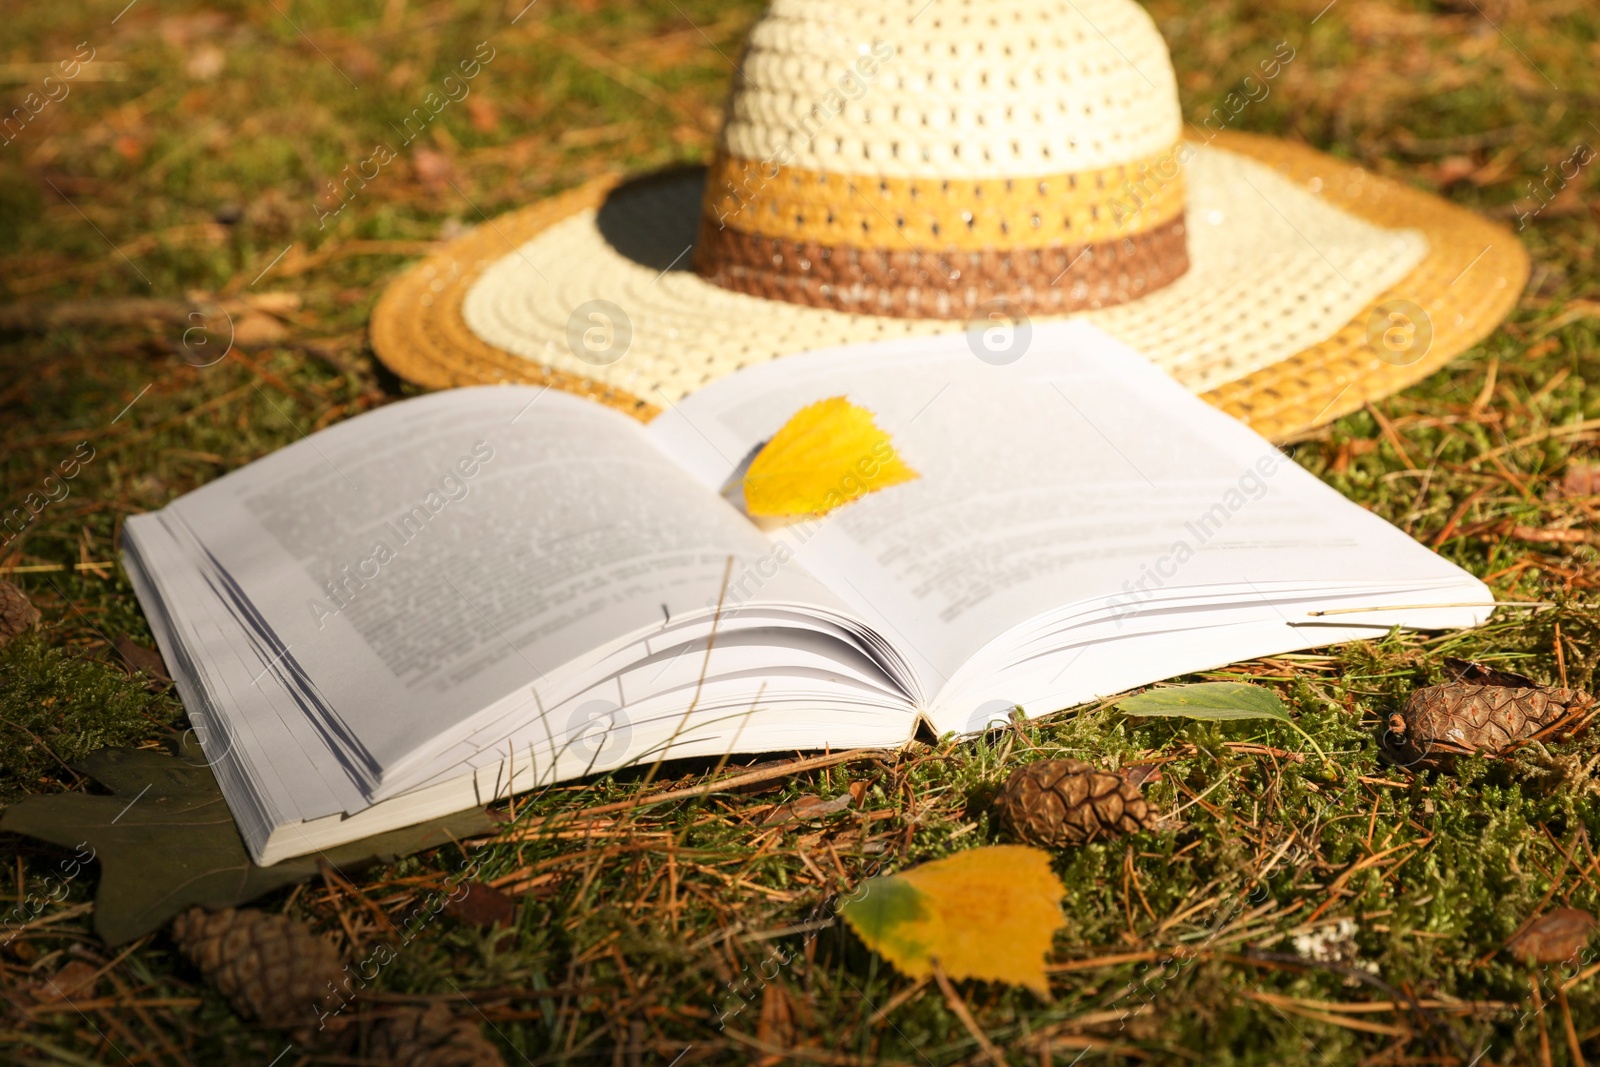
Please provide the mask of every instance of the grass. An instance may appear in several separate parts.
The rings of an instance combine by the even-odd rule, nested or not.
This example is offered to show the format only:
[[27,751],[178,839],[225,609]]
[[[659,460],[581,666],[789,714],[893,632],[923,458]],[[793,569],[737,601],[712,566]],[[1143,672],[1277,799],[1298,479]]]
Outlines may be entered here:
[[[363,1013],[436,1000],[481,1023],[509,1063],[981,1063],[988,1055],[938,986],[903,980],[833,921],[831,902],[863,876],[999,839],[987,801],[1015,760],[1063,753],[1103,763],[1162,760],[1151,802],[1182,814],[1163,830],[1059,854],[1071,923],[1056,939],[1051,998],[958,982],[961,1007],[1010,1063],[1088,1060],[1230,1063],[1574,1063],[1573,1045],[1600,1059],[1600,995],[1591,976],[1532,975],[1502,947],[1524,921],[1554,905],[1600,909],[1597,785],[1569,760],[1583,742],[1429,779],[1386,767],[1375,753],[1378,725],[1450,655],[1482,656],[1545,681],[1592,687],[1600,642],[1595,430],[1547,435],[1600,412],[1600,226],[1592,164],[1556,195],[1531,191],[1600,134],[1600,16],[1579,0],[1249,3],[1150,1],[1173,53],[1186,115],[1197,123],[1285,40],[1296,56],[1233,126],[1297,138],[1516,225],[1536,264],[1531,284],[1504,328],[1420,386],[1295,443],[1298,462],[1488,581],[1500,598],[1555,606],[1506,610],[1477,632],[1386,640],[1239,666],[1212,675],[1271,683],[1340,770],[1329,782],[1285,725],[1138,723],[1095,709],[682,802],[611,811],[557,834],[553,817],[699,781],[709,768],[678,765],[653,785],[625,775],[541,796],[510,835],[469,845],[480,873],[521,903],[512,938],[440,917],[359,998]],[[705,159],[752,1],[663,0],[628,3],[511,4],[221,1],[8,10],[2,87],[9,109],[43,76],[31,66],[94,52],[79,78],[0,151],[0,393],[4,508],[16,507],[86,443],[93,455],[0,558],[44,615],[41,630],[0,650],[0,798],[85,787],[66,765],[102,744],[155,744],[185,723],[173,693],[134,674],[113,643],[151,638],[116,556],[120,523],[315,429],[410,392],[373,362],[362,327],[387,277],[442,236],[596,175]],[[0,953],[2,1059],[19,1063],[269,1064],[287,1042],[238,1018],[159,933],[112,955],[89,932],[90,876]],[[308,921],[359,959],[458,865],[443,851],[262,901]],[[329,181],[365,158],[480,41],[495,51],[463,99],[330,219]],[[116,300],[185,298],[224,300],[256,333],[212,366],[194,322]],[[12,837],[0,908],[42,887],[62,854]],[[854,785],[862,802],[815,825],[763,821],[803,792],[833,798]],[[103,973],[71,1006],[39,996],[43,980],[77,960]],[[73,324],[45,314],[48,305],[120,314],[119,324]],[[335,1061],[298,1045],[280,1063]]]

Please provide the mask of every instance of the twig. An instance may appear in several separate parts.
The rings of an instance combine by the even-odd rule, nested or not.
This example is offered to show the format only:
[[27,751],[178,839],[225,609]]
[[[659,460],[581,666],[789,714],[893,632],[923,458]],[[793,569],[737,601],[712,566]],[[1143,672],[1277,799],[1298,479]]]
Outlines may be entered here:
[[1415,1033],[1410,1028],[1366,1021],[1308,1007],[1297,1002],[1292,998],[1257,992],[1246,991],[1243,996],[1286,1012],[1326,1024],[1357,1031],[1396,1037],[1409,1038]]
[[1337,901],[1340,892],[1351,877],[1361,870],[1376,866],[1384,858],[1397,852],[1430,842],[1432,837],[1406,842],[1367,856],[1342,872],[1329,887],[1326,899],[1307,919],[1306,923],[1312,923]]
[[60,757],[41,736],[24,726],[0,715],[0,722],[26,734],[66,771],[74,777],[76,784],[82,784],[85,780],[84,776],[77,771]]
[[1474,503],[1493,486],[1485,485],[1475,490],[1466,497],[1451,514],[1442,528],[1429,543],[1430,548],[1438,549],[1456,529],[1460,522]]
[[1395,450],[1408,468],[1416,469],[1417,465],[1412,458],[1391,421],[1376,407],[1369,401],[1364,405],[1367,411],[1378,425],[1382,434],[1388,442]]
[[94,573],[96,577],[107,578],[109,574],[100,572],[109,570],[115,565],[113,561],[92,561],[92,562],[72,564],[42,564],[8,567],[0,567],[0,574],[54,573],[69,570]]
[[1586,1062],[1581,1050],[1581,1046],[1570,1011],[1565,990],[1562,985],[1557,984],[1555,990],[1562,1017],[1563,1024],[1573,1064],[1577,1067],[1586,1067]]
[[1523,447],[1557,437],[1582,435],[1591,431],[1600,430],[1600,419],[1593,419],[1556,427],[1529,435],[1483,453],[1476,457],[1480,461],[1492,458]]
[[1159,959],[1188,955],[1180,947],[1169,951],[1148,951],[1114,954],[1047,965],[1046,972],[1052,974],[1104,968],[1129,963],[1154,961]]
[[936,959],[933,963],[933,976],[940,988],[950,1008],[977,1043],[987,1058],[997,1067],[1010,1067],[1003,1056],[978,1027],[965,1003],[960,997],[944,973],[939,963]]
[[1548,1031],[1544,1016],[1544,1006],[1537,974],[1530,973],[1531,995],[1539,1028],[1538,1032],[1539,1042],[1539,1058],[1541,1067],[1552,1067],[1551,1051]]
[[[790,762],[721,780],[612,803],[569,813],[559,813],[547,822],[586,820],[596,816],[641,808],[743,787],[814,770],[857,761],[889,759],[893,752],[879,749],[855,749]],[[543,827],[530,827],[526,830],[503,841],[540,836]]]
[[1165,815],[1161,821],[1166,822],[1176,818],[1181,812],[1198,803],[1206,796],[1228,782],[1231,776],[1225,775],[1212,785],[1189,801]]
[[1560,620],[1554,622],[1554,650],[1559,672],[1560,683],[1562,688],[1567,688],[1568,684],[1566,665],[1562,645],[1562,637]]
[[910,986],[898,993],[877,1010],[871,1018],[871,1024],[876,1025],[882,1022],[896,1009],[909,1001],[919,994],[926,986],[929,978],[923,977]]
[[1361,969],[1332,962],[1314,960],[1297,955],[1246,949],[1242,955],[1227,957],[1244,963],[1263,962],[1332,972],[1376,988],[1398,1003],[1403,1001],[1422,1033],[1441,1029],[1456,1048],[1464,1062],[1469,1056],[1454,1028],[1434,1018],[1423,1006],[1423,1002],[1414,996]]

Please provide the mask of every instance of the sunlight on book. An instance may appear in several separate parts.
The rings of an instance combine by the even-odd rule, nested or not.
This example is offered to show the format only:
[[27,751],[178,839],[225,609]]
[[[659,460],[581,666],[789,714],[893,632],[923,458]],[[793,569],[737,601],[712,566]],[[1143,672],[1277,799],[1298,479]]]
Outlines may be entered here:
[[[1407,628],[1457,628],[1483,622],[1493,602],[1482,583],[1328,487],[1246,427],[1214,410],[1121,344],[1083,324],[1037,326],[1025,357],[1001,367],[975,359],[962,334],[806,353],[749,368],[712,384],[644,426],[606,407],[547,388],[492,386],[445,391],[393,404],[322,431],[126,524],[126,565],[252,856],[265,864],[571,778],[666,758],[904,744],[922,723],[939,732],[979,732],[1014,710],[1038,716],[1185,672]],[[764,528],[751,517],[767,507],[803,518]],[[723,495],[729,485],[754,487],[749,514]]]

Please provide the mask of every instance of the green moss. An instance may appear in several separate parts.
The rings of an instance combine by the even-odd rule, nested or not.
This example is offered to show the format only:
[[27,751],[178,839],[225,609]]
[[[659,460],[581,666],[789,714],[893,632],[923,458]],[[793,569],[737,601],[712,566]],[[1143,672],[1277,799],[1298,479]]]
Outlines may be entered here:
[[0,648],[0,778],[0,799],[8,801],[25,793],[47,791],[78,780],[67,767],[97,747],[134,745],[182,715],[176,701],[153,697],[144,690],[144,680],[67,648],[52,647],[44,637],[28,635]]

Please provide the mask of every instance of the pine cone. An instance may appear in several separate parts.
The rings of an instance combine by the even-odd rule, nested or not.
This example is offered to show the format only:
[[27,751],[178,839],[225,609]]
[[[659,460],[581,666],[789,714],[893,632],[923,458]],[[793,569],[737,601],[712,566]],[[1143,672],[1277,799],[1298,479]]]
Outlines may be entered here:
[[1110,838],[1153,827],[1156,821],[1139,788],[1120,773],[1101,770],[1080,761],[1065,759],[1034,762],[1014,770],[996,797],[995,805],[1003,822],[1021,841],[1046,846],[1078,845],[1100,838]]
[[380,1020],[371,1031],[368,1054],[372,1062],[390,1067],[504,1067],[504,1061],[496,1048],[484,1038],[478,1026],[473,1022],[455,1017],[444,1004],[434,1004],[426,1009],[406,1009]]
[[1454,683],[1422,688],[1413,693],[1402,712],[1392,715],[1383,742],[1391,758],[1402,766],[1432,769],[1447,767],[1457,756],[1480,752],[1492,759],[1506,754],[1531,738],[1559,740],[1584,730],[1599,709],[1588,693],[1573,689],[1530,686],[1516,687]]
[[321,1014],[341,1005],[337,991],[346,975],[333,944],[299,921],[253,909],[210,912],[195,907],[175,917],[171,933],[178,946],[241,1015],[281,1029],[315,1029]]
[[7,644],[11,640],[33,627],[40,619],[40,613],[19,588],[10,582],[0,578],[0,646]]

